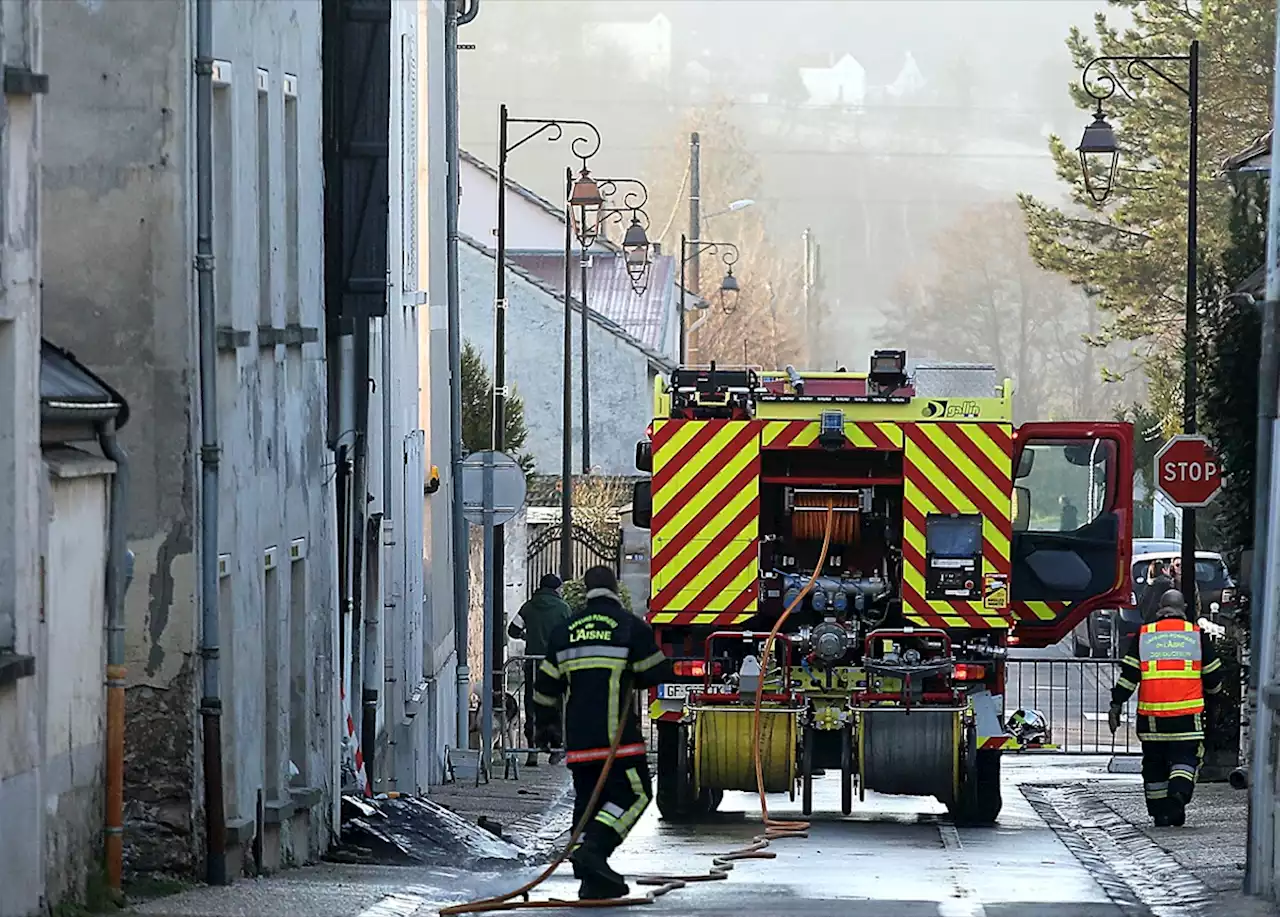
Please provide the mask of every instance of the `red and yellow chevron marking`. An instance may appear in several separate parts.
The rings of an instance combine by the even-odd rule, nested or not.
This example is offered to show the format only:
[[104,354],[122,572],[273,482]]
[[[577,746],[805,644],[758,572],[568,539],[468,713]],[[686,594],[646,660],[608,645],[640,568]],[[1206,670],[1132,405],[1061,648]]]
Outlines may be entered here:
[[1052,601],[1020,601],[1012,603],[1011,608],[1017,620],[1026,620],[1034,622],[1052,622],[1059,618],[1070,606],[1071,602]]
[[906,447],[904,461],[903,548],[904,569],[902,594],[905,618],[920,625],[940,627],[1004,628],[1012,622],[1003,610],[987,609],[981,601],[925,601],[926,520],[930,513],[980,514],[983,518],[983,574],[1009,574],[1012,527],[1012,430],[1004,423],[917,423],[906,426]]
[[998,737],[991,737],[982,739],[981,748],[987,750],[1016,749],[1020,747],[1018,740],[1014,737],[1008,736],[1002,736]]
[[753,612],[744,613],[690,612],[653,612],[648,617],[649,623],[657,625],[705,625],[730,626],[743,624],[753,617]]
[[758,530],[761,421],[726,421],[664,420],[654,422],[653,442],[652,593],[650,604],[655,614],[679,612],[706,614],[720,613],[701,623],[731,623],[756,611],[758,602]]
[[[802,448],[821,448],[818,442],[820,423],[816,421],[801,420],[789,421],[765,421],[761,442],[762,449],[771,450]],[[903,447],[904,436],[901,425],[891,422],[847,421],[845,425],[845,436],[855,448],[874,449],[885,451],[900,451]]]

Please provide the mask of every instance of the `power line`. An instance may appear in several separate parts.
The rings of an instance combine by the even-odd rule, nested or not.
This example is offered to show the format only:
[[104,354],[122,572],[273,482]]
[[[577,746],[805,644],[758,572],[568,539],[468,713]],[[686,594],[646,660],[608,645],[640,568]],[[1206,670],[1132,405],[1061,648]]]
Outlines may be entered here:
[[[789,149],[766,149],[750,149],[752,156],[795,156],[840,157],[859,159],[917,159],[1046,161],[1052,159],[1047,151],[1042,154],[1020,153],[932,152],[895,150],[876,151],[868,150],[820,150],[795,148]],[[624,145],[611,145],[610,152],[669,152],[673,146],[656,144]],[[468,149],[483,148],[486,143],[492,146],[492,141],[468,141],[463,144]]]

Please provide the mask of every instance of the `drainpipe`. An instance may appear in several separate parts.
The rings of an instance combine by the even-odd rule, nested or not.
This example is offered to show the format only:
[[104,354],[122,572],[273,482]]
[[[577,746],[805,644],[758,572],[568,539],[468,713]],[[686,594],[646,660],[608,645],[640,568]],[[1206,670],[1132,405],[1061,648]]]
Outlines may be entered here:
[[197,231],[195,264],[197,275],[201,449],[200,580],[202,684],[201,704],[206,840],[206,878],[209,885],[226,885],[226,830],[221,739],[222,708],[219,681],[218,530],[220,445],[218,439],[216,377],[217,368],[213,238],[212,114],[213,32],[212,0],[195,0],[196,16],[195,55],[196,91],[196,165]]
[[470,693],[469,646],[469,526],[464,516],[461,484],[463,455],[461,395],[461,346],[458,238],[459,185],[460,181],[458,99],[458,27],[472,21],[478,14],[480,0],[447,0],[446,11],[444,60],[446,107],[445,135],[447,174],[446,222],[447,244],[447,333],[450,398],[449,410],[451,435],[450,452],[451,469],[450,494],[453,558],[453,590],[455,625],[457,727],[456,748],[469,748],[469,699]]
[[132,577],[133,557],[126,547],[125,514],[128,503],[128,456],[117,440],[115,422],[108,421],[99,426],[99,442],[104,455],[115,463],[116,469],[112,482],[105,577],[107,657],[106,678],[107,685],[105,855],[108,886],[118,892],[122,886],[124,719],[126,670],[125,663],[125,633],[123,599]]

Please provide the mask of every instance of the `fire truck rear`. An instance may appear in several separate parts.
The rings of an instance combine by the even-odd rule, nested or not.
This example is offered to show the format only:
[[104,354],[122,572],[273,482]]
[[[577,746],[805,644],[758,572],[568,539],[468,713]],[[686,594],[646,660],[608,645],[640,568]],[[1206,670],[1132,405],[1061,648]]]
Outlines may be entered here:
[[[655,420],[637,450],[637,466],[653,476],[636,487],[632,518],[651,531],[651,590],[648,619],[674,665],[676,680],[652,691],[649,711],[657,733],[657,802],[664,819],[689,821],[715,810],[725,790],[756,790],[751,732],[754,702],[762,694],[761,757],[765,791],[801,796],[805,813],[811,812],[813,778],[820,773],[840,774],[843,813],[867,792],[938,797],[962,823],[992,824],[1000,811],[1000,755],[1024,746],[1004,725],[1005,671],[1009,647],[1048,647],[1093,609],[1126,603],[1132,523],[1132,429],[1120,423],[1012,423],[1012,386],[987,365],[920,364],[909,375],[904,351],[876,351],[867,374],[682,367],[655,385]],[[792,608],[764,670],[760,667],[764,639],[786,608]]]

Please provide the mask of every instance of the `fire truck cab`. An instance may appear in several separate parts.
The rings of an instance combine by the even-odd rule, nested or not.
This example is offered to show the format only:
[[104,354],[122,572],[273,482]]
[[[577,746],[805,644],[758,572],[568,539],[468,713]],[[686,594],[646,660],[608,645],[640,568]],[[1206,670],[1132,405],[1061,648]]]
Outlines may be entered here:
[[[867,373],[818,373],[683,366],[656,382],[654,420],[637,449],[637,467],[652,476],[634,489],[633,520],[651,535],[651,589],[647,617],[675,667],[675,681],[651,691],[649,713],[657,735],[657,802],[664,819],[692,820],[715,809],[724,790],[756,790],[750,730],[755,699],[762,693],[761,759],[766,792],[799,795],[810,812],[815,772],[840,773],[843,812],[849,814],[854,791],[937,797],[964,823],[990,824],[1000,812],[1000,755],[1023,747],[1004,727],[1005,668],[1009,648],[1052,646],[1092,609],[1127,604],[1132,533],[1132,427],[1115,422],[1012,423],[1013,386],[988,365],[920,363],[909,372],[904,351],[876,351]],[[762,642],[786,607],[794,604],[766,670],[760,670]],[[817,566],[830,519],[829,551]],[[813,590],[796,601],[812,577]]]

